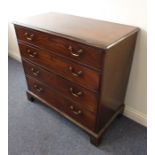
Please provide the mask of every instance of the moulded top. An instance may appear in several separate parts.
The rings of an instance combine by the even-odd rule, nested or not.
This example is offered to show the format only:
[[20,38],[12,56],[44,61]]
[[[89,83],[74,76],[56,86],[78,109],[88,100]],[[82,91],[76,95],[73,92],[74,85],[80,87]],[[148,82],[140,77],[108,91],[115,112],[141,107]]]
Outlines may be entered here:
[[48,13],[29,17],[24,19],[24,18],[13,23],[24,26],[43,31],[50,33],[67,38],[83,43],[104,49],[108,49],[122,40],[131,35],[139,30],[137,27],[121,24],[110,22],[99,20],[94,19],[86,18],[70,15],[58,13],[56,13],[50,12],[52,13]]

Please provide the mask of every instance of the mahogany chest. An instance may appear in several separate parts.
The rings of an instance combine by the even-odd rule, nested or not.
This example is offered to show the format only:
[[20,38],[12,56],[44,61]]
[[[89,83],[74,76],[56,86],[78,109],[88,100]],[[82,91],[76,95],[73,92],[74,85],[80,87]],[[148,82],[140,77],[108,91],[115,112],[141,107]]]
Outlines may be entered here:
[[91,143],[95,145],[98,145],[104,132],[114,119],[119,115],[123,113],[124,107],[124,101],[133,55],[138,30],[138,28],[131,26],[108,22],[57,13],[49,13],[40,15],[21,20],[14,23],[16,33],[26,79],[28,88],[27,92],[27,96],[30,101],[36,99],[47,105],[60,114],[81,128],[89,134]]

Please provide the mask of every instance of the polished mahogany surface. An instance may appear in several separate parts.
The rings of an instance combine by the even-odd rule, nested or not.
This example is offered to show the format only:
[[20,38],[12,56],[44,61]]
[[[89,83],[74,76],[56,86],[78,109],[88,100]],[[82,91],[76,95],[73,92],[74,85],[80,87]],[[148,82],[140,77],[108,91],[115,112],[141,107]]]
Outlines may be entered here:
[[107,128],[117,116],[123,113],[124,107],[124,100],[135,46],[137,34],[139,29],[135,27],[103,21],[56,13],[49,13],[24,19],[14,23],[23,66],[28,87],[27,96],[30,101],[39,100],[87,132],[90,136],[90,142],[95,145],[98,145],[104,132]]
[[30,27],[34,27],[32,28],[37,29],[44,31],[47,31],[54,34],[66,37],[66,38],[73,39],[73,40],[92,45],[97,47],[106,49],[110,47],[111,45],[116,43],[129,35],[139,30],[135,27],[117,23],[109,22],[101,20],[92,19],[86,18],[70,15],[58,13],[55,13],[51,12],[53,13],[48,13],[30,17],[18,20],[16,23],[19,25]]

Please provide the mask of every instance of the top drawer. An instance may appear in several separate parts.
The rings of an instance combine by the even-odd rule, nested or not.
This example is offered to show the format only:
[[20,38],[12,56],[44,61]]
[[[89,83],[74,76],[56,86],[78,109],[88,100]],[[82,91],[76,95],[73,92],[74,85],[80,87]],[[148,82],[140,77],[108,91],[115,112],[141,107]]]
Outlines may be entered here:
[[21,26],[19,26],[15,25],[15,28],[18,40],[26,41],[27,42],[33,44],[42,48],[45,48],[51,50],[57,54],[59,54],[67,57],[79,62],[95,68],[99,69],[101,68],[102,58],[102,50],[94,47],[88,46],[84,44],[79,43],[74,41],[57,36],[47,33],[32,29]]

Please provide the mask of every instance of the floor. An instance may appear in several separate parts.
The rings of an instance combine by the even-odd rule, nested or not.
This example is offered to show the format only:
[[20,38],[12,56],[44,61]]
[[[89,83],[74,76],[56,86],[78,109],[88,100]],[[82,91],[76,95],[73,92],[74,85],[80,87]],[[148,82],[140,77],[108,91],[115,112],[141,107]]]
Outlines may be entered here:
[[52,110],[42,104],[38,102],[29,102],[26,97],[25,91],[26,89],[26,85],[21,63],[9,58],[9,66],[8,70],[9,74],[9,145],[8,149],[9,155],[147,155],[147,129],[139,124],[125,117],[118,118],[109,128],[105,134],[102,141],[100,146],[96,147],[90,144],[88,135],[86,134],[79,128]]

